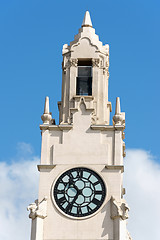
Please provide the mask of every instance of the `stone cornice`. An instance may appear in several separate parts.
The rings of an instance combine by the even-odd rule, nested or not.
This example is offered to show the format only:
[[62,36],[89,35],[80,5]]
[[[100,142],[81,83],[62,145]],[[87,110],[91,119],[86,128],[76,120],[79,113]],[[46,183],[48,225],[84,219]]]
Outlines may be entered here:
[[57,165],[37,165],[38,171],[40,171],[42,169],[52,169]]
[[106,165],[105,168],[111,170],[121,170],[122,174],[124,171],[124,166],[122,165]]
[[[124,166],[122,165],[105,165],[105,168],[109,170],[121,170],[122,174],[124,171]],[[37,165],[38,171],[45,169],[47,170],[48,169],[52,169],[56,167],[56,164],[51,165],[47,164],[48,165]],[[95,165],[104,165],[102,164],[92,164]],[[84,164],[82,165],[87,165],[88,167],[88,164]],[[92,165],[91,163],[90,165]]]
[[73,126],[70,124],[62,124],[58,125],[40,125],[40,129],[43,130],[50,130],[57,131],[68,130],[72,129]]
[[107,131],[111,131],[115,130],[122,131],[124,130],[124,126],[122,125],[115,126],[109,125],[91,125],[91,129],[96,130]]
[[[44,125],[40,125],[40,129],[43,130],[49,130],[56,131],[69,130],[73,128],[73,125],[71,124],[64,124],[56,125],[42,124]],[[90,125],[91,129],[95,130],[106,131],[114,131],[112,130],[122,131],[124,130],[124,126],[122,125],[113,126],[111,125]],[[93,109],[86,109],[88,110],[92,110],[93,112]],[[78,110],[76,109],[71,109],[74,110]]]

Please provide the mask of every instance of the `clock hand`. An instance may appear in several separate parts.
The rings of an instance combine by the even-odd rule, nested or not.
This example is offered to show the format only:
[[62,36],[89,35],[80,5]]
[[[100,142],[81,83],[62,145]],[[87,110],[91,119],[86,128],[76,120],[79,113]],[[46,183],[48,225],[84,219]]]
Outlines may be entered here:
[[69,179],[69,185],[70,187],[70,182],[77,191],[78,193],[79,191],[78,187],[77,187],[72,179]]
[[77,193],[71,203],[70,202],[66,208],[66,212],[67,212],[72,208],[73,204],[77,199],[79,195],[77,191]]

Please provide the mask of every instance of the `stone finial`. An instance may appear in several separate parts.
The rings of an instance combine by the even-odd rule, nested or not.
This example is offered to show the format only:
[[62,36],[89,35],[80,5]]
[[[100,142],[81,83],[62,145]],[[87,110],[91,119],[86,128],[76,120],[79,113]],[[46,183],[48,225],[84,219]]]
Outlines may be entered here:
[[44,113],[41,117],[42,120],[44,124],[49,124],[52,118],[51,113],[49,111],[49,98],[47,95],[45,99]]
[[88,27],[92,27],[92,24],[89,11],[86,11],[82,24],[82,27],[85,27],[83,26]]
[[113,121],[114,125],[123,125],[125,121],[125,118],[124,113],[121,112],[120,103],[120,99],[118,96],[116,99],[116,104],[115,115],[113,117]]

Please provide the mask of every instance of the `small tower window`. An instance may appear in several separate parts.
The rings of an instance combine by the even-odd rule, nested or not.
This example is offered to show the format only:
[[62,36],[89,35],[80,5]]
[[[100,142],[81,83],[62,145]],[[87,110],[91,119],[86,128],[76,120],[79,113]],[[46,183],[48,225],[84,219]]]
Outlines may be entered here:
[[76,95],[92,95],[92,64],[91,60],[86,61],[78,60],[78,73],[77,82]]

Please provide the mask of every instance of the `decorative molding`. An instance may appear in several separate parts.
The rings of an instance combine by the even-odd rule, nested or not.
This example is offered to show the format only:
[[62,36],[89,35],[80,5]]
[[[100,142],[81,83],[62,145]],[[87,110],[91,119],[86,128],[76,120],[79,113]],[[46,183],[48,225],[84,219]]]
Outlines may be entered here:
[[92,66],[95,67],[99,67],[100,63],[100,59],[98,58],[93,58],[92,61]]
[[58,124],[58,128],[61,130],[69,130],[73,128],[74,127],[70,124],[69,124],[65,123],[67,124],[63,123],[59,125]]
[[30,204],[27,209],[28,211],[30,210],[29,218],[31,218],[33,220],[37,217],[44,219],[46,216],[47,218],[47,197],[43,197],[45,198],[39,203],[37,199],[35,202],[35,203]]

